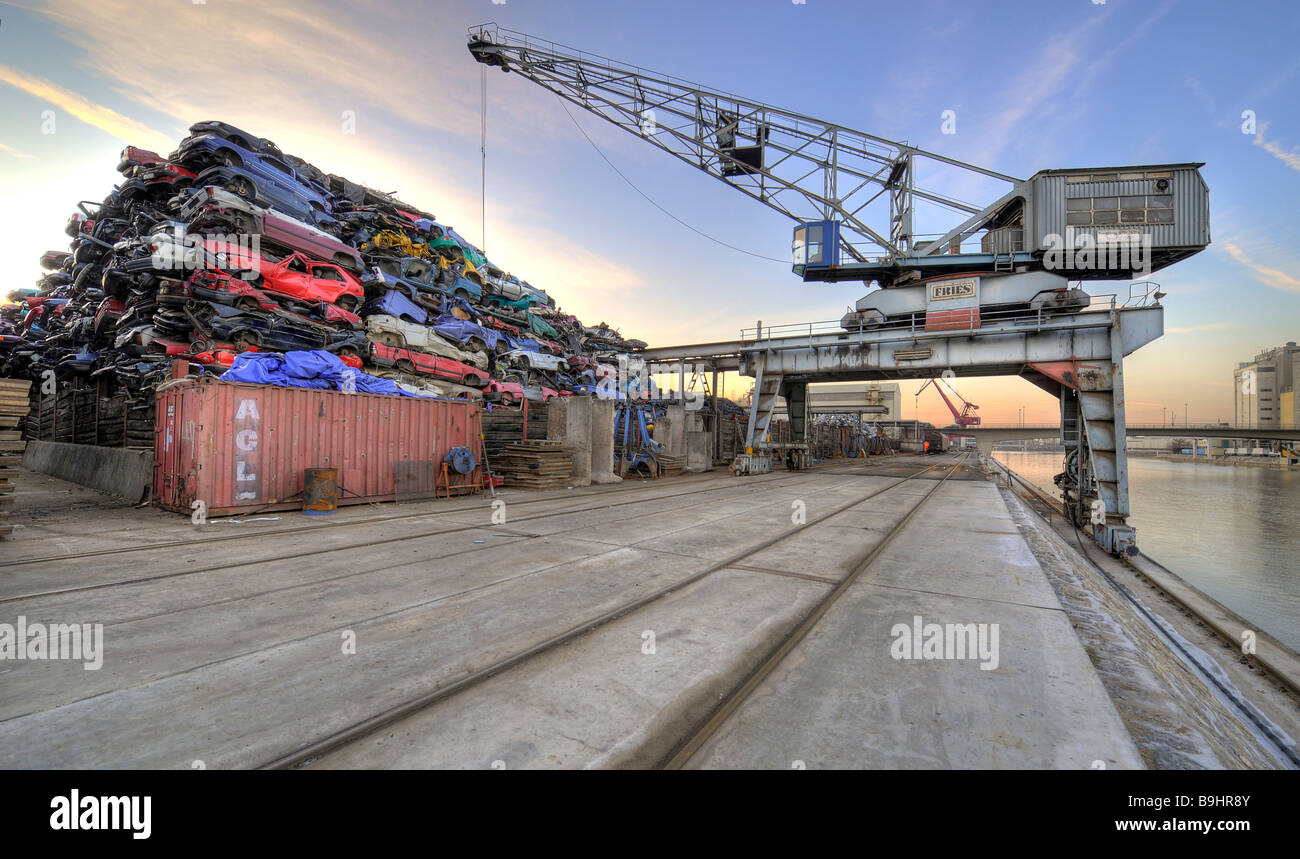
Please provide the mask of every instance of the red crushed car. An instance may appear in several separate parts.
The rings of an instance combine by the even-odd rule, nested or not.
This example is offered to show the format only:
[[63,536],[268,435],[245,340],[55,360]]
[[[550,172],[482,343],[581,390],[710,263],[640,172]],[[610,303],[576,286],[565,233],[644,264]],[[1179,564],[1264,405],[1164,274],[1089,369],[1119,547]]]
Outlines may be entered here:
[[237,307],[246,311],[269,310],[278,309],[279,305],[270,295],[243,279],[221,272],[206,270],[200,270],[193,273],[185,282],[188,291],[175,287],[164,287],[163,291],[173,294],[191,294],[207,300]]
[[125,175],[129,176],[134,168],[145,165],[154,165],[166,162],[166,158],[155,152],[134,146],[127,146],[122,150],[117,170]]
[[468,386],[481,388],[489,384],[489,377],[487,373],[475,367],[450,359],[410,349],[388,346],[384,344],[371,342],[371,361],[378,366],[395,368],[404,372],[413,372],[431,376]]
[[196,177],[195,173],[175,164],[166,162],[135,168],[134,178],[141,180],[148,186],[154,187],[167,186],[175,188],[185,187],[191,184]]
[[[364,297],[364,288],[359,279],[341,266],[314,260],[301,253],[293,253],[276,262],[252,254],[246,248],[208,238],[202,242],[207,264],[231,272],[247,272],[251,274],[240,277],[259,289],[305,303],[314,311],[319,304],[332,305],[342,313],[324,312],[326,320],[332,322],[344,321],[360,325],[360,318],[352,313]],[[205,297],[226,304],[236,304],[225,297]],[[239,289],[234,284],[222,288],[224,293]],[[210,284],[204,283],[203,288],[213,288]],[[208,271],[212,275],[224,273]]]
[[[174,284],[160,288],[160,295],[181,295],[194,296],[248,311],[291,311],[293,316],[311,322],[323,321],[327,325],[349,329],[359,327],[362,321],[359,316],[337,305],[320,302],[283,300],[241,278],[222,272],[201,269],[193,273],[183,284]],[[311,319],[312,314],[319,319]]]
[[276,263],[262,262],[260,287],[267,291],[314,303],[319,302],[336,305],[348,311],[356,308],[364,297],[364,288],[359,280],[350,272],[338,265],[312,260],[300,253],[293,253]]
[[[529,392],[519,383],[494,379],[483,389],[487,399],[497,401],[503,406],[511,406],[521,402],[529,397]],[[530,389],[535,399],[539,391],[542,402],[546,402],[557,396],[574,396],[571,391],[561,392],[545,386]]]

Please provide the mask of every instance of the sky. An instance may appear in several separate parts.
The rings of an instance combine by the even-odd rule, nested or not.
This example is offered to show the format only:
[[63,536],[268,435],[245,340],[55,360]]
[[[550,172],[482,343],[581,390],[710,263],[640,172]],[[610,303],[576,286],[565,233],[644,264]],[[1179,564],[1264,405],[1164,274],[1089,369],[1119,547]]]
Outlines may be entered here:
[[[1071,0],[879,3],[872,0],[479,0],[416,2],[293,0],[0,0],[0,267],[8,281],[0,295],[39,277],[39,253],[68,245],[63,226],[79,200],[101,200],[116,182],[118,153],[128,143],[170,153],[193,122],[217,118],[274,141],[286,152],[419,205],[485,249],[492,260],[545,290],[588,324],[604,321],[655,346],[734,339],[744,326],[835,320],[866,291],[862,284],[803,284],[789,269],[788,260],[792,221],[583,110],[566,113],[557,97],[515,74],[487,73],[486,236],[481,229],[481,68],[464,49],[467,28],[487,21],[1021,177],[1053,168],[1200,162],[1211,193],[1211,247],[1153,276],[1166,293],[1165,335],[1126,359],[1129,423],[1160,423],[1163,409],[1193,421],[1232,420],[1232,369],[1261,350],[1300,338],[1300,8],[1289,0]],[[1057,400],[1021,379],[961,379],[959,389],[989,423],[1057,422]],[[903,415],[946,425],[951,417],[932,390],[915,400],[905,382]],[[1124,283],[1091,283],[1092,293],[1128,292]],[[594,153],[575,121],[628,180]],[[943,134],[944,111],[956,116],[956,134]]]

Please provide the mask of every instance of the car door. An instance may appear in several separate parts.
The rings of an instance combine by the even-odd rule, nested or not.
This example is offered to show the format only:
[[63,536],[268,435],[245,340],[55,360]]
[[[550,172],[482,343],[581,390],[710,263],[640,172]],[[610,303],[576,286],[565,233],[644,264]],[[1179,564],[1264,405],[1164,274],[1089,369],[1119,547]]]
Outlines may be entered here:
[[266,288],[295,297],[312,300],[313,287],[311,282],[308,264],[302,256],[294,254],[277,264],[270,278],[266,279]]
[[339,270],[332,266],[320,265],[311,265],[310,270],[310,288],[316,300],[332,303],[339,298],[347,284]]

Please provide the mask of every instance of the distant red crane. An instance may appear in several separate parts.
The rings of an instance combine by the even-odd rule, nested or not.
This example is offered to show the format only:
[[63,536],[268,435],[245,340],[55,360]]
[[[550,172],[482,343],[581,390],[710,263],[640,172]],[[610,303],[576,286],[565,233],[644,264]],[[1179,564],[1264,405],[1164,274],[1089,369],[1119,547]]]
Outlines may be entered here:
[[933,384],[952,414],[956,425],[960,427],[979,426],[981,421],[980,417],[975,413],[980,407],[963,399],[945,379],[943,383],[962,404],[960,412],[944,392],[939,383],[940,378],[932,378],[916,392],[915,396],[919,396],[926,388]]

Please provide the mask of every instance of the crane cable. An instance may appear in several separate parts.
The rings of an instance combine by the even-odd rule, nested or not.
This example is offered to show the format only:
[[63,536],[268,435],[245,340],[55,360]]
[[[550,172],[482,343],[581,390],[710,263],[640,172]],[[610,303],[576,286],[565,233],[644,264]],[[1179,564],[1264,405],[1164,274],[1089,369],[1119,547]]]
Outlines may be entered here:
[[487,99],[487,86],[486,65],[481,65],[481,232],[480,236],[481,252],[486,258],[486,121]]
[[705,238],[720,245],[744,254],[761,259],[789,265],[789,260],[769,257],[736,246],[708,234],[688,223],[670,212],[644,192],[615,166],[577,121],[564,102],[563,98],[557,94],[560,105],[578,130],[597,153],[628,185],[656,208],[678,223]]

